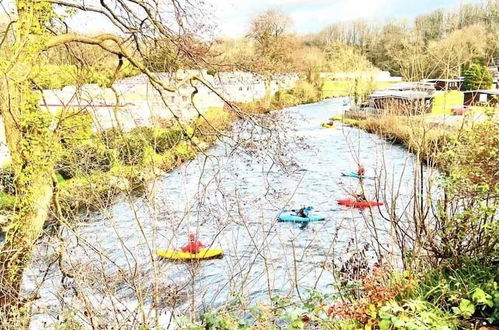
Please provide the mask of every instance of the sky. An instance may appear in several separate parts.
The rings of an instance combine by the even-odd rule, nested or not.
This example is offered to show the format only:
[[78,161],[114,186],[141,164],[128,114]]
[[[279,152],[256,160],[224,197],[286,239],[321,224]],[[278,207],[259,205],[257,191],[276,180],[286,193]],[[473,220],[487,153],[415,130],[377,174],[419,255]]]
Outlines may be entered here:
[[210,0],[214,8],[215,18],[220,35],[228,37],[236,37],[244,35],[248,27],[248,23],[256,14],[267,9],[279,9],[288,14],[293,20],[293,32],[300,33],[306,33],[317,32],[329,25],[334,23],[359,19],[374,19],[384,21],[393,18],[406,18],[410,19],[422,14],[427,13],[439,8],[455,8],[464,3],[482,2],[478,0]]
[[[268,9],[277,9],[285,12],[293,19],[292,32],[303,34],[314,32],[318,32],[327,26],[335,23],[360,19],[377,20],[381,22],[391,19],[411,19],[417,16],[440,8],[449,9],[456,8],[465,3],[482,2],[487,0],[197,0],[206,4],[207,12],[202,18],[211,26],[216,26],[215,31],[210,33],[210,37],[237,37],[244,36],[249,26],[249,21],[259,13]],[[116,31],[104,18],[90,14],[78,14],[71,19],[70,25],[77,31],[91,34]],[[13,0],[0,0],[2,8],[10,8]],[[71,0],[77,2],[83,1],[93,5],[98,4],[99,0]]]

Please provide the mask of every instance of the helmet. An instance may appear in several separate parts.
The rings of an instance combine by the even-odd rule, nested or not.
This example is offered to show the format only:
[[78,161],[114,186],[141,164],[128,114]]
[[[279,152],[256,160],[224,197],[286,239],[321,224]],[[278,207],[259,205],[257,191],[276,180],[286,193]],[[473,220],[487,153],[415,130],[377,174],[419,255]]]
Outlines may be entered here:
[[192,233],[188,235],[189,240],[195,240],[196,239],[196,235]]

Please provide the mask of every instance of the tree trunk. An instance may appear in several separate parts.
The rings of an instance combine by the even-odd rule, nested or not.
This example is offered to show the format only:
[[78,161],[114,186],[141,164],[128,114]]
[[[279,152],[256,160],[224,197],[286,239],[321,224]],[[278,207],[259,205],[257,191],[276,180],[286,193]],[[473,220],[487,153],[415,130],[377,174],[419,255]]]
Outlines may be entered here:
[[272,79],[269,77],[265,77],[264,80],[265,89],[264,104],[265,108],[268,109],[270,108],[272,96],[271,85]]
[[55,160],[55,152],[57,148],[53,133],[50,129],[51,115],[41,110],[38,104],[38,96],[32,92],[28,82],[15,80],[9,77],[0,80],[0,106],[4,121],[6,139],[12,159],[15,178],[16,196],[18,200],[15,213],[11,219],[7,229],[5,242],[0,249],[0,306],[15,301],[18,296],[23,270],[31,254],[31,250],[42,232],[51,204],[53,189],[52,176]]

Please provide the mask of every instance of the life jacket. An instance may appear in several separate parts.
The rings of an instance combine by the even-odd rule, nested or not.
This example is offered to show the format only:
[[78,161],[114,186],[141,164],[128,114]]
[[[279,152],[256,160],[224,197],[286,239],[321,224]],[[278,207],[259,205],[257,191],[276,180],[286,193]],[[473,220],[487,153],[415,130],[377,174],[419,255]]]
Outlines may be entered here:
[[204,246],[201,242],[197,241],[193,241],[191,242],[190,242],[185,246],[180,249],[184,252],[186,252],[195,254],[199,253],[200,248],[203,248]]

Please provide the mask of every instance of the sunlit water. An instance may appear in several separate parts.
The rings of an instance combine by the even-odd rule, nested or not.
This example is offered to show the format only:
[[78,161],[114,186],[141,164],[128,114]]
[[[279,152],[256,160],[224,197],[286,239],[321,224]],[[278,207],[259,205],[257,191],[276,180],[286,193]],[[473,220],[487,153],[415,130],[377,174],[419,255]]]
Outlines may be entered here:
[[[344,99],[336,99],[292,108],[273,114],[278,119],[291,124],[294,130],[289,130],[283,143],[293,146],[290,151],[296,164],[285,171],[265,156],[254,157],[220,142],[208,151],[208,155],[201,155],[158,180],[151,188],[154,193],[147,198],[129,199],[120,202],[104,212],[92,215],[92,221],[79,224],[74,231],[64,230],[62,243],[57,238],[45,238],[37,251],[31,268],[26,272],[24,286],[27,293],[39,288],[39,294],[31,327],[37,329],[54,323],[61,314],[61,309],[84,312],[84,305],[74,289],[87,292],[87,304],[111,328],[121,319],[139,315],[137,309],[142,301],[146,312],[157,310],[160,326],[169,326],[170,317],[189,313],[192,307],[198,313],[227,304],[237,298],[251,304],[260,301],[268,302],[271,296],[306,296],[309,289],[331,290],[334,280],[330,269],[323,264],[341,264],[355,245],[361,249],[365,243],[373,243],[373,233],[367,229],[364,219],[372,213],[338,206],[335,200],[348,197],[360,187],[357,179],[341,177],[341,172],[356,171],[356,158],[366,167],[368,176],[383,172],[401,188],[402,197],[410,195],[414,157],[398,146],[394,146],[375,136],[354,128],[339,126],[335,129],[321,128],[320,123],[345,110]],[[154,254],[155,249],[172,249],[186,243],[186,234],[196,230],[201,241],[210,246],[224,249],[224,258],[204,261],[197,267],[160,260]],[[297,224],[279,223],[275,221],[280,209],[296,207],[313,204],[315,213],[326,216],[326,221],[313,223],[304,228]],[[55,260],[55,252],[65,246],[63,266],[75,274],[75,279],[63,279]],[[181,297],[174,306],[166,301],[166,292],[175,287]],[[379,238],[385,245],[387,255],[393,250],[387,232],[379,232]],[[375,180],[366,180],[365,185],[367,198],[374,198]],[[151,307],[155,283],[160,297],[157,309]],[[379,226],[386,228],[386,223],[373,207],[373,215]],[[261,153],[270,147],[255,142]],[[84,325],[91,326],[87,317],[78,318]],[[156,262],[158,268],[155,279],[153,267]],[[234,133],[243,126],[236,125]],[[131,273],[136,281],[130,282]]]

